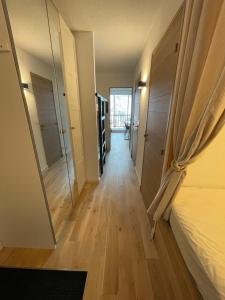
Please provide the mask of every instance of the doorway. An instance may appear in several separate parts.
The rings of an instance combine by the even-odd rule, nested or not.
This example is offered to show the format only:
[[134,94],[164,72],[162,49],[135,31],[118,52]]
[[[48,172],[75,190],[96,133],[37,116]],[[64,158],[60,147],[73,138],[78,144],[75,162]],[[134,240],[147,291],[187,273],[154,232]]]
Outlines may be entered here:
[[112,132],[116,133],[120,132],[120,133],[124,132],[126,140],[127,139],[129,139],[130,135],[131,110],[132,100],[132,88],[128,87],[129,88],[110,88],[110,127]]
[[167,131],[170,109],[172,101],[172,96],[177,67],[180,40],[181,36],[183,15],[183,9],[181,9],[175,17],[152,55],[152,59],[150,79],[150,94],[148,108],[148,112],[145,136],[145,145],[142,174],[141,190],[146,208],[148,208],[152,202],[160,186],[164,164],[164,156],[166,143]]
[[36,104],[40,126],[43,143],[48,168],[56,162],[62,157],[62,150],[60,140],[56,111],[54,98],[52,81],[31,72],[31,78]]

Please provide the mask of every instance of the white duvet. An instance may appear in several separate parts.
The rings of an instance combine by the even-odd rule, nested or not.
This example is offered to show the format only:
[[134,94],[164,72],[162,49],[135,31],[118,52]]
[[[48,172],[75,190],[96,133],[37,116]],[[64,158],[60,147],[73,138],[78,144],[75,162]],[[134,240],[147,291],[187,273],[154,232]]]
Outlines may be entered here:
[[225,299],[225,189],[208,189],[183,187],[174,201],[170,220],[171,226],[180,249],[183,255],[185,261],[196,282],[198,287],[204,298],[208,300]]

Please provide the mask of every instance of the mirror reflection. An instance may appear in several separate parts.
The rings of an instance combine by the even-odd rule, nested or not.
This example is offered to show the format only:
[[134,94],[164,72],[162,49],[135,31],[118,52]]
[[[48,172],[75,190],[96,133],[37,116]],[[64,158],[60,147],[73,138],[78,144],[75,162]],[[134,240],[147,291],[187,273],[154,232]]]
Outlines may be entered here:
[[64,90],[63,72],[60,49],[60,41],[59,18],[57,10],[50,1],[40,0],[7,0],[6,2],[15,45],[20,74],[27,105],[40,168],[44,184],[54,229],[57,236],[57,230],[63,220],[63,216],[67,210],[71,208],[75,183],[75,176],[72,152],[68,113],[66,98]]
[[76,199],[76,192],[77,188],[75,178],[75,168],[73,160],[72,146],[71,137],[70,135],[71,131],[69,125],[69,114],[67,104],[67,99],[66,99],[64,83],[63,78],[63,70],[61,48],[60,25],[58,12],[53,4],[50,0],[47,0],[47,8],[49,20],[49,24],[51,40],[53,55],[54,66],[57,85],[58,91],[59,102],[61,117],[63,131],[62,134],[64,140],[65,150],[65,154],[67,161],[68,172],[72,195],[72,199]]

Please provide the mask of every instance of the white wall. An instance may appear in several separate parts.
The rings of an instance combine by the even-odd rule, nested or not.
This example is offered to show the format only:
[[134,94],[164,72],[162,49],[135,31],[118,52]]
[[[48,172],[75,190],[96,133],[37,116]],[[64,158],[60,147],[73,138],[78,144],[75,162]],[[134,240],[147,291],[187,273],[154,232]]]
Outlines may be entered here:
[[[28,53],[20,48],[16,48],[17,55],[21,76],[22,81],[29,84],[29,90],[24,90],[29,112],[37,151],[41,169],[43,171],[48,168],[46,160],[45,152],[41,133],[39,120],[37,110],[36,103],[33,91],[31,79],[30,72],[32,72],[43,77],[52,81],[53,85],[55,103],[58,122],[61,125],[60,118],[59,105],[57,91],[54,74],[54,70],[52,65],[47,63]],[[61,134],[60,136],[62,150],[64,154],[64,144],[63,139]]]
[[[151,57],[154,50],[160,40],[168,27],[172,19],[179,8],[182,2],[181,0],[173,0],[169,1],[163,0],[162,1],[161,5],[157,12],[153,21],[147,41],[144,49],[137,65],[134,76],[134,82],[138,78],[141,72],[141,80],[147,81],[147,87],[149,81],[151,62]],[[144,136],[146,124],[147,112],[149,92],[148,88],[144,88],[141,93],[140,104],[140,122],[138,136],[138,141],[136,163],[136,170],[138,177],[140,183],[141,180],[144,149]]]
[[79,82],[80,99],[81,107],[82,122],[83,134],[84,145],[85,161],[85,168],[86,178],[87,182],[99,182],[99,173],[98,150],[98,135],[96,101],[95,93],[96,91],[95,63],[94,42],[94,37],[93,32],[86,32],[78,31],[74,33],[76,44],[77,63]]
[[97,92],[109,100],[110,92],[110,88],[113,87],[132,87],[133,83],[133,74],[131,73],[110,72],[102,72],[98,70],[96,72],[96,82]]
[[187,171],[187,175],[184,180],[182,186],[195,187],[220,188],[225,188],[225,125],[214,140],[193,163],[188,166]]
[[[43,192],[33,145],[30,132],[20,86],[13,57],[12,52],[4,52],[0,51],[0,84],[1,98],[0,121],[0,137],[1,141],[0,158],[0,240],[4,246],[12,247],[37,248],[54,248],[55,242],[51,222]],[[10,43],[1,2],[0,3],[0,36],[2,44]]]

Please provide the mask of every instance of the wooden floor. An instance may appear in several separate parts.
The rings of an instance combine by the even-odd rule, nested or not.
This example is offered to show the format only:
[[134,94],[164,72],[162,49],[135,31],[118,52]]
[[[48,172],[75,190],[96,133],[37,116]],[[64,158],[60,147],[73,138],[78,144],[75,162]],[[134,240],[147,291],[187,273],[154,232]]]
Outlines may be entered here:
[[43,180],[50,213],[55,234],[56,240],[57,242],[60,238],[60,234],[65,222],[64,222],[68,217],[71,212],[72,206],[77,200],[78,196],[77,181],[74,172],[73,162],[70,154],[67,153],[67,156],[64,155],[62,158],[57,161],[43,173]]
[[66,157],[64,156],[59,160],[54,163],[48,170],[44,172],[43,176],[43,180],[45,188],[48,203],[52,221],[55,234],[57,242],[59,239],[60,229],[64,224],[64,218],[71,213],[72,205],[72,197],[69,179],[68,172]]
[[88,271],[84,300],[148,300],[201,299],[177,249],[167,224],[161,223],[157,230],[155,241],[149,241],[149,224],[145,209],[128,149],[128,141],[123,141],[123,134],[112,134],[112,149],[109,155],[102,179],[98,186],[87,185],[79,201],[71,213],[61,222],[59,240],[56,250],[5,249],[0,252],[0,265],[9,266],[65,269],[79,269]]

